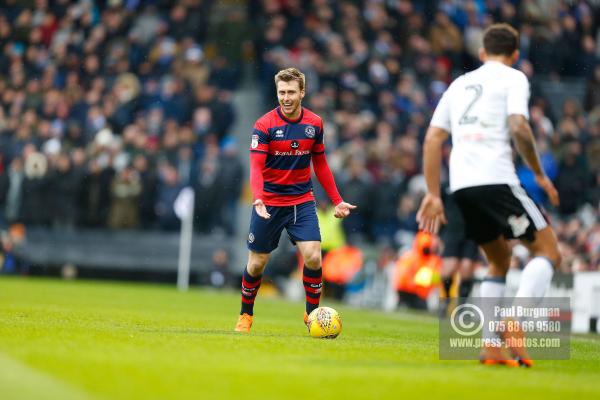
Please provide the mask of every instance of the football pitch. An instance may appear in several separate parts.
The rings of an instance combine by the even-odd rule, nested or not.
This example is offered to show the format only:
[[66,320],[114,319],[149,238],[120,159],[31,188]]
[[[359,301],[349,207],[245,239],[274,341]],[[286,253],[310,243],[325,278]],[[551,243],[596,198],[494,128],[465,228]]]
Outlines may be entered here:
[[302,322],[303,304],[258,296],[253,331],[249,336],[232,332],[239,309],[239,295],[233,292],[219,292],[194,288],[189,293],[179,293],[171,286],[6,277],[0,277],[0,399],[23,399],[397,399],[447,398],[508,399],[512,398],[543,399],[600,398],[600,339],[596,336],[577,336],[572,339],[571,361],[538,361],[532,370],[481,366],[475,361],[438,361],[437,320],[429,316],[356,310],[325,301],[340,311],[344,324],[342,334],[335,341],[309,338]]

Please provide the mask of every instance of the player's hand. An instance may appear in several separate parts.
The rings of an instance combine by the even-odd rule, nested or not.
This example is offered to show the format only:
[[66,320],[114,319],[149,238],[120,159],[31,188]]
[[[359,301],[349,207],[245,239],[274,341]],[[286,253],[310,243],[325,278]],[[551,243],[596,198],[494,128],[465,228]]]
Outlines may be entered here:
[[551,180],[545,175],[536,175],[535,178],[536,183],[541,187],[548,196],[551,204],[556,207],[558,206],[560,202],[558,193]]
[[254,201],[253,206],[254,206],[256,211],[259,216],[265,219],[269,219],[271,215],[267,212],[267,210],[266,206],[261,199],[258,199]]
[[337,218],[344,218],[350,215],[351,210],[356,209],[356,206],[342,201],[342,202],[335,206],[334,216]]
[[441,224],[446,224],[447,222],[444,212],[443,202],[440,197],[427,193],[422,201],[416,217],[417,221],[419,224],[419,229],[433,234],[437,234],[440,228]]

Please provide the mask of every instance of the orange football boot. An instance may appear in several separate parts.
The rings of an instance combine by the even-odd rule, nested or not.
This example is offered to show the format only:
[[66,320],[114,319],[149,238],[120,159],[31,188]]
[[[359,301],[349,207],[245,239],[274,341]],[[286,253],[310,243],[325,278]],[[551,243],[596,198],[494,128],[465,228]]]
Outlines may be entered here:
[[303,319],[305,326],[306,324],[307,329],[311,330],[310,329],[309,326],[308,314],[305,310]]
[[508,356],[503,348],[495,346],[485,346],[481,353],[480,358],[480,363],[484,365],[501,365],[509,367],[518,367],[520,366],[519,362],[513,359]]
[[[513,328],[511,330],[505,329],[502,337],[510,350],[513,356],[521,366],[529,368],[533,367],[533,361],[530,357],[524,344],[525,339],[525,335],[518,324],[514,323],[512,324]],[[501,321],[506,325],[510,320]]]
[[250,315],[246,313],[244,313],[239,316],[239,318],[235,327],[235,331],[238,332],[249,333],[253,322],[253,316]]

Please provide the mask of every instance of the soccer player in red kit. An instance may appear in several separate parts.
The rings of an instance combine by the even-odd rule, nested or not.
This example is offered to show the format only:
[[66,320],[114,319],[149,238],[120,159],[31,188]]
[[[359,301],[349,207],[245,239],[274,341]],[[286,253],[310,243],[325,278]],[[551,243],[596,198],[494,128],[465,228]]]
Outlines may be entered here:
[[325,157],[323,124],[321,118],[301,105],[305,92],[305,75],[294,67],[277,72],[275,79],[279,106],[258,119],[255,124],[250,147],[250,180],[254,202],[247,243],[249,251],[249,258],[242,278],[241,301],[241,311],[235,330],[239,332],[250,332],[253,320],[253,306],[261,281],[262,275],[271,253],[278,245],[281,232],[285,228],[291,241],[297,246],[304,259],[303,280],[306,297],[305,325],[309,313],[318,307],[322,285],[321,239],[312,187],[310,165],[312,161],[316,176],[335,206],[335,218],[346,218],[355,206],[342,200]]

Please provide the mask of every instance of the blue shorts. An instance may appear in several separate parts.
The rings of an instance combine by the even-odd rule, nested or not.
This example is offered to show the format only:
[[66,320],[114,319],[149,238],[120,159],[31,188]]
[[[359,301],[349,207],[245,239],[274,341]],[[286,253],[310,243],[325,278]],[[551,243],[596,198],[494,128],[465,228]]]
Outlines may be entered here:
[[268,212],[271,216],[268,220],[257,215],[255,208],[253,206],[247,245],[249,250],[258,253],[269,253],[277,248],[282,231],[285,228],[292,243],[295,244],[300,241],[321,241],[320,230],[316,212],[316,205],[314,201],[310,201],[294,206],[266,206]]

